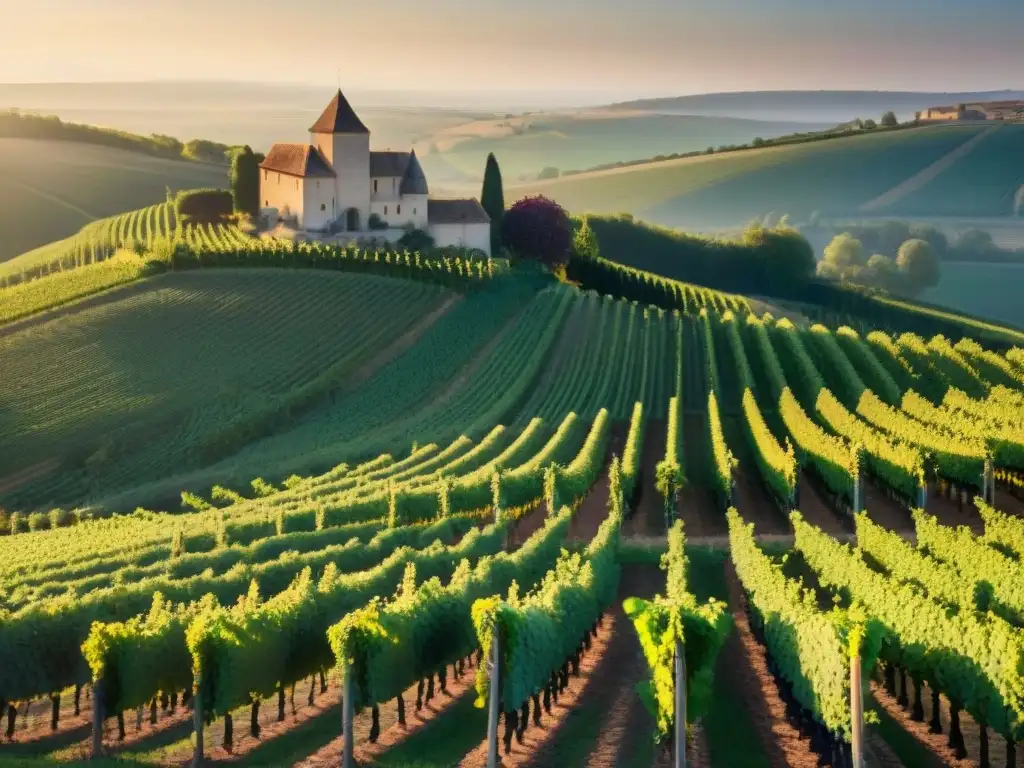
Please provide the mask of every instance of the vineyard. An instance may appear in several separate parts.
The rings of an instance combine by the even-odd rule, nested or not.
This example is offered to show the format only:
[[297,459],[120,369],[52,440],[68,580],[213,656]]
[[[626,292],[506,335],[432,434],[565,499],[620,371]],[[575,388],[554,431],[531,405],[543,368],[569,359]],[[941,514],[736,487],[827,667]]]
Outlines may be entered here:
[[76,235],[23,254],[0,264],[0,287],[17,284],[29,278],[101,262],[119,249],[134,251],[151,250],[159,240],[180,240],[195,248],[227,248],[246,245],[251,239],[235,226],[224,224],[211,224],[183,225],[177,220],[174,202],[169,201],[92,222],[81,229]]
[[[141,765],[575,766],[703,766],[1015,766],[1024,718],[1024,350],[996,351],[979,342],[753,313],[754,302],[620,267],[600,294],[500,261],[371,253],[248,239],[233,230],[203,226],[185,230],[175,269],[119,282],[103,275],[132,267],[123,257],[97,260],[2,291],[64,291],[58,280],[96,280],[102,291],[8,325],[0,339],[0,712],[0,762],[51,765],[115,759]],[[105,225],[104,242],[145,241],[175,225],[156,205]]]

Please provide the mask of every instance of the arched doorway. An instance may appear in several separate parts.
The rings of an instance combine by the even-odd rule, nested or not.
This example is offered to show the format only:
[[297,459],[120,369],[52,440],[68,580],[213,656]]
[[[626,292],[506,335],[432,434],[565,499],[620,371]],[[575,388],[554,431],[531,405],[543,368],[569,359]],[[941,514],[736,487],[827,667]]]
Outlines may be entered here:
[[360,217],[358,209],[354,208],[350,208],[346,211],[345,216],[346,230],[351,232],[360,231]]

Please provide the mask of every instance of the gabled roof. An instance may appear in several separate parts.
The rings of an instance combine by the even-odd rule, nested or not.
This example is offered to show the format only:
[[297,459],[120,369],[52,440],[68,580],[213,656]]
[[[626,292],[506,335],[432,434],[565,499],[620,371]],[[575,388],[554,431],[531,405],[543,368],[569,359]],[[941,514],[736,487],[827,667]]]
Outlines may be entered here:
[[413,149],[409,156],[405,172],[400,185],[400,195],[427,195],[429,192],[426,177]]
[[370,178],[393,177],[403,177],[409,164],[410,152],[376,151],[371,151],[370,156]]
[[430,199],[428,203],[428,220],[430,224],[490,224],[490,218],[477,199]]
[[279,143],[273,145],[260,166],[263,169],[300,177],[332,177],[337,176],[326,158],[317,147],[307,144]]
[[309,130],[310,133],[329,134],[343,133],[352,134],[368,134],[369,131],[357,115],[339,88],[339,90],[318,119]]

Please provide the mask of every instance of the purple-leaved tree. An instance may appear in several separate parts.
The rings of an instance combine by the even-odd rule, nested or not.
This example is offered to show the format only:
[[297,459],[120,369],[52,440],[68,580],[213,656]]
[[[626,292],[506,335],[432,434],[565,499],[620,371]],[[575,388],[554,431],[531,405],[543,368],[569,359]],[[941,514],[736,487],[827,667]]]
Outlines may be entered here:
[[543,196],[522,198],[505,213],[502,222],[502,238],[504,245],[518,257],[538,261],[551,270],[568,264],[572,245],[572,229],[569,217],[565,210],[555,202]]

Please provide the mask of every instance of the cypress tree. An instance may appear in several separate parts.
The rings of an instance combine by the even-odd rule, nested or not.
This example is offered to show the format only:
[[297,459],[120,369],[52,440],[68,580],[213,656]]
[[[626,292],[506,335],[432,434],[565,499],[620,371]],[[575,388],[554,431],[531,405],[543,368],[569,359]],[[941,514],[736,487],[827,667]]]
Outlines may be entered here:
[[259,210],[259,165],[260,161],[248,145],[233,154],[229,176],[231,190],[235,211],[255,216]]
[[491,254],[497,256],[500,252],[502,246],[501,227],[505,209],[502,177],[501,172],[494,154],[490,153],[487,158],[481,196],[481,204],[491,220]]

